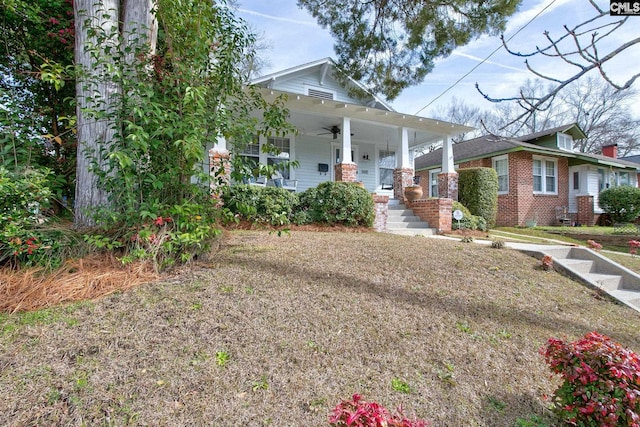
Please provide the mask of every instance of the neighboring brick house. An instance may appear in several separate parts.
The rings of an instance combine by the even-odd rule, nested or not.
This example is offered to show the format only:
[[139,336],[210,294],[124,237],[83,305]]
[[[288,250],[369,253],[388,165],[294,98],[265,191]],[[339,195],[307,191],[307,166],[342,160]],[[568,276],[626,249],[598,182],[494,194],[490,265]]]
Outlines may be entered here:
[[[516,138],[506,138],[488,135],[453,145],[453,158],[456,169],[474,167],[493,167],[498,174],[499,184],[497,226],[524,226],[531,220],[540,225],[573,224],[593,225],[602,211],[598,205],[598,195],[601,190],[610,186],[625,185],[637,186],[639,165],[617,158],[617,146],[613,145],[603,148],[603,155],[595,155],[573,151],[573,140],[586,138],[584,133],[575,123]],[[438,197],[438,175],[440,171],[442,155],[440,149],[419,157],[415,161],[415,170],[426,193],[432,197]]]

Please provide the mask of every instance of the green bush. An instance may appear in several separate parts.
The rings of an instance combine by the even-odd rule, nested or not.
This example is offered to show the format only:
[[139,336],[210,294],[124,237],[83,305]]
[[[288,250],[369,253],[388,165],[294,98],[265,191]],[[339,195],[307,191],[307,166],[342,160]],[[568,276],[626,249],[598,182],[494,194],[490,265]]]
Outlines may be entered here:
[[20,173],[16,172],[10,172],[3,168],[0,168],[0,231],[4,231],[9,226],[27,227],[32,226],[38,221],[41,210],[49,206],[49,200],[51,192],[47,184],[47,179],[48,171],[41,171],[30,169]]
[[492,168],[467,168],[458,170],[459,178],[458,188],[459,201],[468,208],[471,213],[484,218],[488,227],[494,227],[497,213],[498,187],[498,179],[496,171]]
[[611,218],[614,223],[633,222],[640,214],[640,188],[628,186],[620,186],[606,189],[599,193],[599,205]]
[[334,224],[343,224],[349,226],[359,226],[372,227],[375,215],[373,199],[367,190],[353,183],[341,182],[323,182],[315,188],[309,189],[300,194],[300,202],[296,218],[306,222]]
[[452,212],[459,210],[463,212],[463,218],[459,221],[453,218],[452,219],[452,230],[463,229],[487,231],[487,223],[485,218],[476,215],[472,215],[467,207],[466,207],[458,201],[454,201],[452,207]]
[[267,223],[273,225],[286,225],[290,224],[294,209],[297,204],[297,195],[281,188],[273,187],[264,187],[249,185],[234,185],[236,186],[226,187],[222,195],[225,207],[235,214],[246,220],[261,223]]
[[59,258],[56,254],[60,248],[59,240],[55,234],[44,232],[40,224],[45,221],[41,211],[48,207],[51,193],[47,183],[48,171],[42,171],[31,169],[20,172],[10,172],[0,167],[0,266],[9,263],[16,266],[46,265],[59,264]]

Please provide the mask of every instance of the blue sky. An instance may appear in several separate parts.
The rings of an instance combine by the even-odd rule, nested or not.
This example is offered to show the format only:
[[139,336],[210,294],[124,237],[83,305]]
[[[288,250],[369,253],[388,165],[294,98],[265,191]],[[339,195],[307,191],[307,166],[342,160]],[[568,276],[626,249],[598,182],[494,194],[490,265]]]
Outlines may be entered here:
[[[475,89],[475,82],[492,97],[513,96],[525,81],[534,77],[525,67],[524,59],[510,55],[502,48],[454,87],[445,93],[447,89],[501,45],[498,36],[483,36],[468,45],[458,49],[449,57],[437,61],[435,69],[421,85],[407,89],[391,104],[398,111],[429,116],[438,108],[449,104],[453,96],[484,108],[491,108],[492,104],[483,99]],[[333,57],[333,40],[328,31],[318,26],[310,15],[297,7],[295,0],[239,0],[240,16],[270,43],[272,49],[262,52],[269,63],[263,74],[284,69],[326,57]],[[572,26],[594,15],[592,7],[587,0],[524,0],[518,12],[509,19],[505,33],[507,39],[517,32],[509,44],[512,50],[527,52],[545,44],[544,30],[549,30],[551,37],[564,33],[563,25]],[[635,46],[609,64],[605,69],[614,81],[619,82],[640,70],[640,46]],[[537,70],[546,72],[553,71],[555,75],[561,77],[574,70],[557,59],[536,58],[529,61]],[[620,44],[640,36],[640,16],[634,17],[610,38],[612,44]],[[640,116],[640,98],[629,107]],[[596,0],[600,7],[608,9],[609,1]],[[602,46],[600,54],[608,52],[607,46]]]

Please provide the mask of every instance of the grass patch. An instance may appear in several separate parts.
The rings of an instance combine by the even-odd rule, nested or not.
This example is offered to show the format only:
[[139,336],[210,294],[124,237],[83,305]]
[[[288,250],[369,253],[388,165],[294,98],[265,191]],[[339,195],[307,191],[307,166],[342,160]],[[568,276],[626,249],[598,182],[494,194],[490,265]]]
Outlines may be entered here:
[[[264,231],[237,231],[229,233],[219,252],[210,255],[207,267],[192,265],[180,275],[143,285],[71,309],[56,306],[34,315],[0,315],[0,326],[12,325],[11,338],[0,336],[0,392],[5,397],[0,404],[0,425],[96,425],[102,425],[107,414],[112,425],[292,425],[327,426],[327,413],[341,400],[357,393],[390,409],[402,405],[407,414],[426,419],[439,426],[485,426],[500,427],[557,425],[542,396],[551,394],[557,385],[538,351],[550,337],[574,339],[595,329],[636,352],[640,351],[640,316],[629,308],[598,297],[596,292],[555,272],[541,272],[538,260],[509,249],[498,251],[487,246],[437,239],[411,238],[378,233],[294,232],[283,238]],[[64,320],[71,317],[76,323],[70,328]],[[252,251],[252,247],[276,249]]]

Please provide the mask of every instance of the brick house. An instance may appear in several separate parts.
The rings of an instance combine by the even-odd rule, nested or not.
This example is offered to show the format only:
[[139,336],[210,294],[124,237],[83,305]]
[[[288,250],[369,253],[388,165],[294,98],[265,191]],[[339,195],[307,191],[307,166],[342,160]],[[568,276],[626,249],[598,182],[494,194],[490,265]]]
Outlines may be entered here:
[[[575,123],[516,138],[506,138],[490,135],[454,144],[452,148],[455,169],[474,167],[492,167],[497,171],[499,181],[497,226],[523,226],[532,221],[542,225],[573,224],[594,225],[602,211],[598,205],[598,195],[600,191],[611,186],[626,185],[638,186],[638,164],[617,158],[617,145],[612,145],[603,148],[601,156],[573,151],[573,140],[586,138],[584,133]],[[438,197],[438,177],[441,173],[442,148],[415,159],[415,169],[425,193],[432,197]]]

